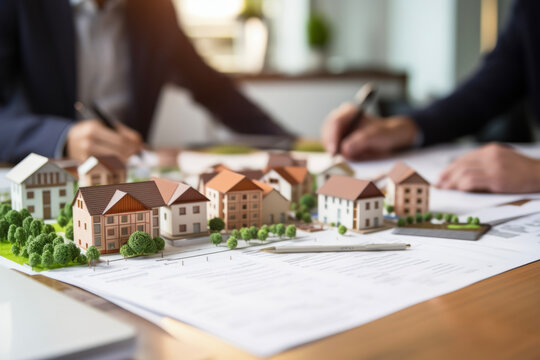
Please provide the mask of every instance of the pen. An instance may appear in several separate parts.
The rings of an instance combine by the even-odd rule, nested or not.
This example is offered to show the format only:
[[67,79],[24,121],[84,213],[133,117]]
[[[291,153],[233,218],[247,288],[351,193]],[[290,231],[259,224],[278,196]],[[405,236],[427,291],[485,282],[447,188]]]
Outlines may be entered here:
[[113,120],[109,117],[103,113],[96,103],[92,103],[92,110],[88,109],[82,102],[78,101],[74,105],[75,110],[78,112],[82,119],[86,119],[97,118],[109,129],[116,130],[116,127]]
[[371,83],[367,83],[359,89],[354,98],[353,103],[356,107],[357,111],[346,130],[342,135],[338,142],[334,155],[338,153],[341,146],[342,140],[350,134],[357,128],[361,121],[367,107],[373,100],[375,98],[376,92],[375,86]]
[[268,247],[260,250],[260,251],[276,253],[297,253],[320,252],[341,252],[364,251],[388,251],[405,250],[410,248],[411,244],[399,243],[382,243],[378,244],[350,245],[303,245],[299,246],[297,245]]

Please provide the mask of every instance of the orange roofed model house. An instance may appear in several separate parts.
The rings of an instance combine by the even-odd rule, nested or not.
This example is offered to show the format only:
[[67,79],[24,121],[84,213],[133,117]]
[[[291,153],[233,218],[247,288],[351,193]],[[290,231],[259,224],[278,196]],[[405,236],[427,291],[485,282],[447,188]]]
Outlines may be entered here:
[[318,197],[318,214],[319,220],[326,224],[333,223],[337,225],[343,225],[350,229],[359,230],[383,226],[383,204],[384,196],[374,183],[366,180],[361,180],[350,177],[335,175],[328,179],[322,187],[317,191]]
[[223,219],[225,223],[225,230],[228,231],[245,227],[254,226],[261,227],[263,190],[251,180],[245,176],[228,170],[224,170],[219,173],[210,180],[206,185],[206,196],[210,201],[208,204],[208,219],[216,217]]
[[208,231],[207,222],[207,206],[208,198],[190,186],[186,184],[158,178],[153,178],[157,186],[166,205],[160,208],[160,224],[161,234],[169,238],[175,238],[205,233]]
[[160,235],[159,222],[159,208],[166,205],[162,198],[155,181],[146,181],[135,183],[83,187],[78,190],[73,201],[73,216],[74,242],[85,250],[93,244],[101,253],[109,253],[118,252],[121,246],[127,242],[131,234],[136,231],[143,231],[155,237]]
[[402,216],[414,215],[420,213],[426,213],[429,208],[429,192],[430,184],[414,170],[403,163],[399,161],[388,174],[388,180],[386,198],[386,204],[394,206],[395,215]]
[[114,156],[91,156],[82,164],[78,168],[79,186],[105,185],[125,183],[126,182],[127,170],[126,165],[118,158]]
[[301,196],[310,192],[311,194],[312,178],[306,167],[290,166],[278,167],[268,170],[261,179],[261,181],[269,184],[282,194],[289,201],[298,203]]

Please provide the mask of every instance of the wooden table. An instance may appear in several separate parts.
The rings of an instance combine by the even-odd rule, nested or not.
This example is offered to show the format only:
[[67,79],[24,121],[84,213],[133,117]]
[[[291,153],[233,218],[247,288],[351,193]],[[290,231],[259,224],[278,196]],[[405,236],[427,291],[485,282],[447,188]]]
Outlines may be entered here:
[[[540,359],[540,261],[533,263],[485,280],[449,294],[421,303],[362,326],[288,351],[271,358],[276,360],[301,359],[435,359],[447,358],[458,359],[478,359],[493,358],[516,359]],[[149,322],[103,299],[78,288],[36,274],[33,278],[70,296],[91,305],[135,326],[139,332],[139,342],[135,358],[140,359],[180,358],[185,359],[253,359],[253,357],[215,338],[189,326],[180,324],[173,329],[175,337]]]

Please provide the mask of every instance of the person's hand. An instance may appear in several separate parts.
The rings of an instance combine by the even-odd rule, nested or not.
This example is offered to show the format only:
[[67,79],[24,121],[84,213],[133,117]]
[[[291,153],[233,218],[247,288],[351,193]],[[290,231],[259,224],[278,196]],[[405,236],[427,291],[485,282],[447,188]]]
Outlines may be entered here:
[[332,154],[340,153],[346,158],[350,160],[360,160],[383,157],[389,155],[394,151],[412,146],[418,133],[418,129],[415,123],[411,118],[404,116],[396,116],[385,119],[367,114],[363,117],[357,129],[343,139],[342,138],[357,111],[354,105],[349,103],[345,103],[330,113],[327,118],[321,130],[321,135],[323,144],[328,152]]
[[540,160],[532,159],[521,154],[510,147],[498,144],[489,144],[456,159],[442,172],[437,187],[444,189],[453,189],[465,191],[486,191],[496,193],[531,193],[540,191]]
[[141,150],[143,142],[141,136],[134,130],[120,123],[116,123],[116,130],[112,130],[103,125],[99,120],[85,120],[72,126],[67,135],[66,149],[68,157],[82,162],[92,155],[113,155],[126,162],[129,157]]

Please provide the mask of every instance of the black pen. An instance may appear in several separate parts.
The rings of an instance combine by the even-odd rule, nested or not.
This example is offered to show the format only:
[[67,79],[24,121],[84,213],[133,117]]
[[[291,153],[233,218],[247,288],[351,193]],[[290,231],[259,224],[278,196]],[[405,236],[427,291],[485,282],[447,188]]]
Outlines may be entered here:
[[92,105],[91,110],[86,107],[82,102],[78,101],[74,105],[75,110],[79,113],[82,119],[87,119],[96,118],[100,120],[106,127],[112,130],[116,130],[115,122],[103,112],[95,102]]

